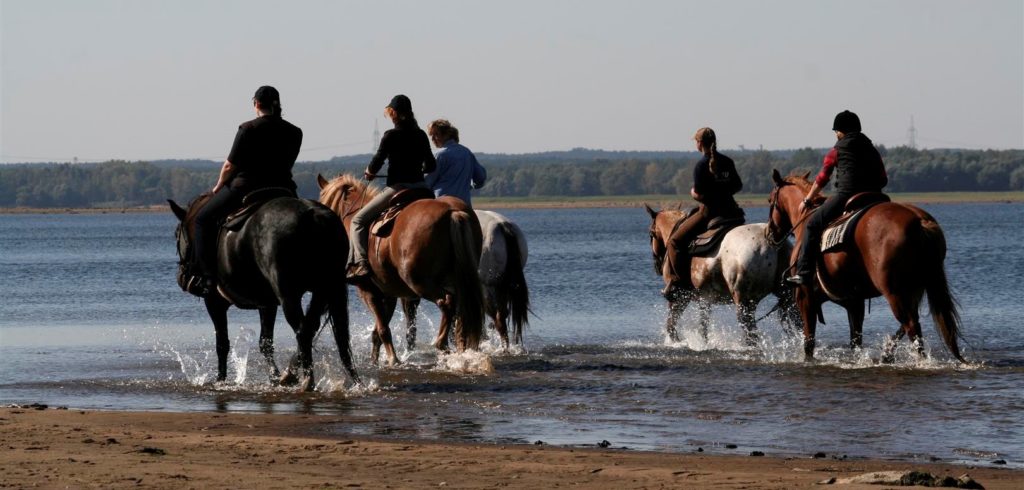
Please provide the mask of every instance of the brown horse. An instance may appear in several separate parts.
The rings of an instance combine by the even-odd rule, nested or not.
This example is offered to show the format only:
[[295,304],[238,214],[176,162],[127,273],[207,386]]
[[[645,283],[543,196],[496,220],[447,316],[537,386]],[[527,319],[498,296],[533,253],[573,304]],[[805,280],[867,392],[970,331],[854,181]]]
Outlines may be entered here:
[[[385,238],[370,235],[368,260],[374,273],[373,280],[357,285],[360,296],[375,316],[375,329],[372,335],[372,360],[377,363],[381,345],[385,347],[390,365],[398,364],[389,325],[399,298],[425,298],[437,304],[441,312],[439,332],[434,342],[435,347],[443,351],[448,350],[448,335],[453,321],[456,344],[459,351],[478,348],[483,326],[483,290],[477,271],[481,251],[482,235],[480,225],[474,213],[460,199],[443,197],[416,201],[406,206],[396,218],[389,236]],[[341,216],[346,227],[350,226],[353,215],[379,191],[352,176],[344,174],[328,181],[318,174],[321,201]]]
[[[823,253],[817,265],[817,282],[797,288],[796,299],[804,325],[804,350],[806,360],[812,360],[814,355],[816,322],[821,316],[821,304],[828,299],[846,308],[850,326],[851,348],[861,346],[865,299],[884,296],[900,326],[883,353],[883,360],[890,361],[896,344],[905,334],[917,346],[919,354],[924,355],[923,347],[919,342],[922,335],[918,312],[922,296],[927,293],[932,317],[950,352],[957,360],[964,362],[957,343],[960,319],[955,302],[950,292],[944,270],[946,244],[943,232],[934,218],[926,212],[912,205],[886,202],[867,209],[854,230],[852,243],[830,252]],[[772,175],[775,186],[769,196],[770,211],[769,232],[773,241],[782,242],[792,232],[799,244],[806,232],[806,227],[801,225],[808,215],[799,213],[800,203],[811,187],[806,175],[782,178],[776,169]],[[792,264],[798,250],[794,250]]]

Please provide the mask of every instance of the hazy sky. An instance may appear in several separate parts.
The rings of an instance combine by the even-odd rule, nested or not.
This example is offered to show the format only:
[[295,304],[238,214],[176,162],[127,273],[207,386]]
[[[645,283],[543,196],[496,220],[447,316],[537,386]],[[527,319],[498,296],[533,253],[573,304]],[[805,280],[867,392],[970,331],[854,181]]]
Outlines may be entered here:
[[867,135],[887,146],[906,144],[912,116],[919,147],[1024,148],[1024,3],[1020,1],[626,1],[396,1],[0,0],[0,158],[2,162],[182,158],[224,159],[239,123],[253,117],[251,98],[256,87],[267,83],[280,89],[285,117],[305,130],[302,161],[369,152],[374,126],[389,128],[382,109],[396,92],[408,94],[421,125],[444,116],[460,128],[463,143],[478,152],[524,153],[581,147],[614,150],[692,150],[691,136],[701,125],[715,128],[722,148],[830,147],[832,116],[845,108],[859,113]]

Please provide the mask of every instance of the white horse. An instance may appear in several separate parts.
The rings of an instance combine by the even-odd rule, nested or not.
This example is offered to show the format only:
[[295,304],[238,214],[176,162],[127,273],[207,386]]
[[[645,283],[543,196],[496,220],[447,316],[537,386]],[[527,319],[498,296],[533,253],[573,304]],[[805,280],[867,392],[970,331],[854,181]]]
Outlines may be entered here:
[[[671,341],[679,341],[676,325],[678,318],[692,300],[698,300],[701,334],[706,341],[711,304],[735,304],[738,321],[745,331],[748,344],[755,344],[757,339],[755,312],[760,301],[771,293],[779,298],[778,308],[783,324],[796,325],[799,320],[790,288],[784,286],[783,280],[792,248],[787,240],[775,248],[766,236],[767,223],[741,225],[727,232],[716,249],[705,257],[693,257],[689,274],[695,288],[692,292],[667,298],[669,302],[669,313],[665,329]],[[676,210],[656,211],[644,205],[651,218],[650,237],[655,270],[668,283],[668,264],[665,260],[668,239],[677,221],[684,217],[684,212]]]
[[[485,312],[493,321],[493,325],[501,339],[503,347],[507,350],[510,342],[508,332],[509,324],[513,329],[513,342],[522,344],[522,329],[528,324],[529,294],[523,270],[529,253],[525,236],[518,226],[496,211],[475,210],[482,229],[483,241],[478,272],[485,291]],[[416,336],[416,315],[420,299],[402,299],[402,306],[407,326],[406,340],[409,349],[414,348]]]

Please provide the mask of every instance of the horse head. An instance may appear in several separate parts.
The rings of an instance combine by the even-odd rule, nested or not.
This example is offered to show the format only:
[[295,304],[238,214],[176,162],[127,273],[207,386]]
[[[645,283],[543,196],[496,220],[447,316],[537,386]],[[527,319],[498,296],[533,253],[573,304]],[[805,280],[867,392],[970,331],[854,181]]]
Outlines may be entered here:
[[349,217],[377,194],[379,190],[351,174],[342,173],[329,181],[320,174],[317,175],[317,180],[320,191],[319,199],[322,204],[336,211],[343,220]]
[[656,275],[663,275],[663,267],[667,250],[667,242],[670,235],[675,224],[682,216],[682,212],[674,210],[663,210],[657,211],[653,209],[648,205],[644,203],[644,208],[650,216],[652,220],[649,230],[650,242]]
[[793,175],[783,178],[777,169],[773,169],[772,176],[774,186],[768,197],[769,207],[769,217],[766,232],[768,240],[773,244],[777,244],[786,239],[788,235],[792,233],[795,223],[802,221],[798,207],[812,185],[808,180],[809,172],[801,176]]
[[179,222],[175,230],[175,236],[179,261],[178,281],[181,286],[183,281],[187,281],[192,272],[188,269],[193,265],[190,259],[191,245],[195,231],[195,216],[202,207],[202,205],[213,196],[208,192],[202,194],[193,200],[184,209],[172,199],[167,200],[172,212],[177,218]]

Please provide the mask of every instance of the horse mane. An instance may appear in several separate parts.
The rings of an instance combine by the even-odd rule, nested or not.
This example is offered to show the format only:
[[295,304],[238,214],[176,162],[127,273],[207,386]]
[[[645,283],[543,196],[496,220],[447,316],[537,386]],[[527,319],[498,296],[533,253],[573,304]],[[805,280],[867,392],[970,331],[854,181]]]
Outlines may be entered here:
[[377,187],[368,185],[363,181],[352,174],[342,173],[331,180],[321,189],[320,196],[320,202],[333,209],[337,209],[341,203],[345,201],[345,196],[351,195],[353,190],[357,190],[365,194],[361,199],[367,202],[377,195],[380,191]]
[[792,184],[798,186],[802,190],[806,191],[809,190],[813,183],[806,179],[806,174],[800,174],[794,172],[784,178],[787,183]]

